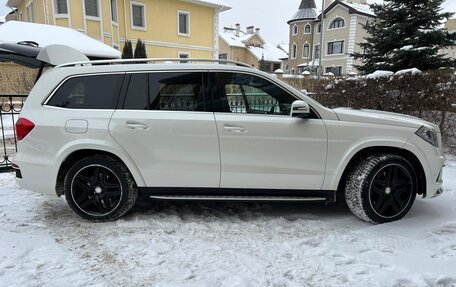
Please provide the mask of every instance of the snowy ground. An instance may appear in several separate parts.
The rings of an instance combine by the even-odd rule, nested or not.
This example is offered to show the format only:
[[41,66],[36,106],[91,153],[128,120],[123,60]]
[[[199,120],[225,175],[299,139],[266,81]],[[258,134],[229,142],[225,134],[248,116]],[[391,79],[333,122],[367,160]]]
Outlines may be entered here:
[[42,196],[16,187],[12,173],[0,175],[0,286],[226,286],[456,286],[456,162],[452,162],[445,170],[445,194],[434,200],[418,199],[409,216],[400,222],[375,227],[353,217],[344,205],[330,206],[319,204],[169,203],[144,203],[123,219],[113,223],[93,224],[81,220],[72,213],[63,199]]

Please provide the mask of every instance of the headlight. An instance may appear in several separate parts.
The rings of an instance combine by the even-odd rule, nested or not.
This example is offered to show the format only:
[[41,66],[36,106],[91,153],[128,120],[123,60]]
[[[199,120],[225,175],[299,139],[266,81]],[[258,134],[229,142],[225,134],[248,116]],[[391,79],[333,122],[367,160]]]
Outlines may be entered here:
[[423,126],[421,128],[420,127],[416,133],[417,137],[418,136],[427,142],[436,147],[439,147],[438,139],[437,134],[434,129]]

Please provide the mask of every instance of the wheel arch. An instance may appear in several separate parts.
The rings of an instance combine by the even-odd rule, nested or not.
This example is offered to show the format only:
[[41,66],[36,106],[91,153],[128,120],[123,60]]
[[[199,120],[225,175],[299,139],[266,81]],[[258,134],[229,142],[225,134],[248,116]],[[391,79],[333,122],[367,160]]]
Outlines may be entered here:
[[360,150],[350,159],[348,163],[345,167],[341,177],[340,177],[337,189],[338,193],[344,191],[345,185],[349,171],[363,159],[370,155],[377,154],[392,154],[400,156],[404,158],[409,161],[411,165],[414,169],[417,177],[418,187],[418,194],[424,197],[426,196],[426,177],[424,169],[420,161],[416,155],[412,152],[406,149],[401,148],[397,147],[385,146],[376,146],[374,147],[367,147]]
[[103,150],[97,149],[80,149],[72,152],[67,155],[61,163],[57,173],[56,184],[55,188],[56,192],[59,197],[64,194],[64,180],[66,175],[72,164],[83,158],[90,156],[97,155],[104,155],[109,156],[115,159],[124,164],[129,171],[132,175],[137,185],[139,186],[143,185],[143,180],[141,175],[137,172],[135,167],[131,165],[128,161],[111,152]]

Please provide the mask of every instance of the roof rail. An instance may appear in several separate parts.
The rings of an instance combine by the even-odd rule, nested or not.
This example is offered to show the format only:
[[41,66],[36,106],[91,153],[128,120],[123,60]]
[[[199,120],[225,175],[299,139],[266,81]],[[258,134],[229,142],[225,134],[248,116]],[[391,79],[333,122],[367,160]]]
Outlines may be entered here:
[[166,64],[178,62],[176,63],[182,63],[189,62],[193,63],[198,62],[207,63],[211,63],[228,64],[245,67],[254,68],[254,67],[244,63],[236,61],[218,59],[190,58],[147,58],[142,59],[141,57],[137,59],[123,59],[101,60],[87,61],[75,62],[63,64],[56,66],[56,68],[76,66],[83,65],[99,65],[122,64],[126,64],[130,63],[135,64],[155,64],[159,62]]

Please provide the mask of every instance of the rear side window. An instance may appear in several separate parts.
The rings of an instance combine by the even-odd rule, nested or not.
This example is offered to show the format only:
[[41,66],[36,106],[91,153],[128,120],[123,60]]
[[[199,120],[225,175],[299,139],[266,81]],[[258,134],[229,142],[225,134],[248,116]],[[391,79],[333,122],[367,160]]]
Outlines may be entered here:
[[51,106],[74,109],[115,109],[116,107],[119,93],[122,83],[124,75],[98,75],[94,76],[84,76],[72,78],[66,81],[56,92],[49,101],[47,105]]
[[123,108],[127,110],[150,110],[173,111],[206,111],[203,78],[203,73],[198,72],[184,73],[176,73],[172,72],[169,73],[132,74],[129,83]]

